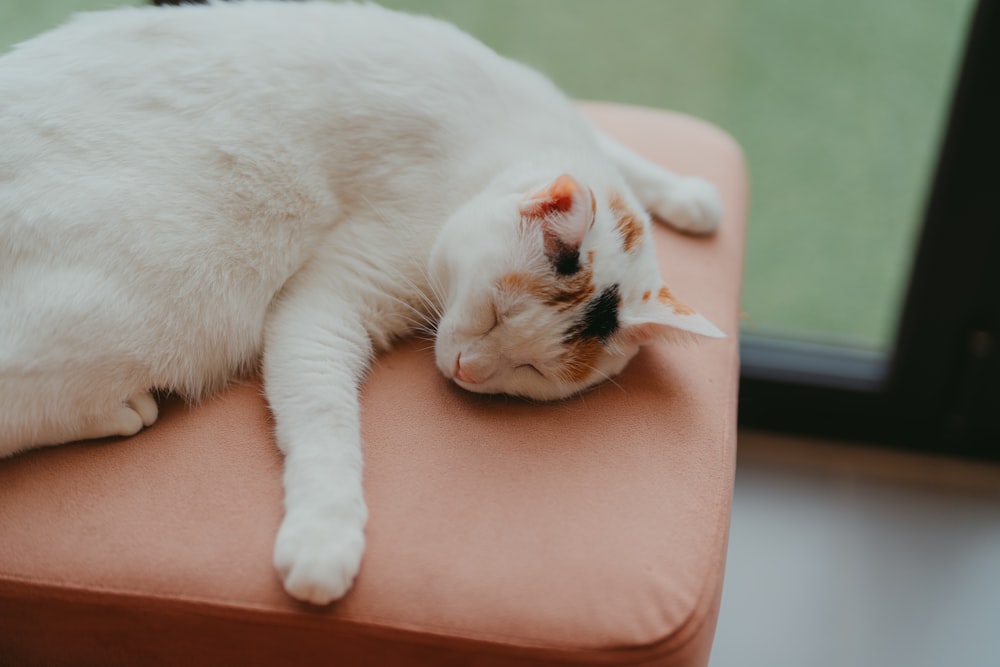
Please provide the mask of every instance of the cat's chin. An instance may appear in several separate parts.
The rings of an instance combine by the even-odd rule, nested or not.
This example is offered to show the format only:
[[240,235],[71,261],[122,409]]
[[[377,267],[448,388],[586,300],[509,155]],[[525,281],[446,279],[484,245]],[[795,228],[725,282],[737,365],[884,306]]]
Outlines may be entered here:
[[[543,402],[564,400],[588,391],[607,382],[620,373],[638,350],[638,345],[630,350],[604,356],[601,363],[593,365],[590,373],[576,381],[544,375],[528,363],[512,368],[500,368],[489,372],[488,376],[481,380],[474,379],[474,375],[467,372],[459,361],[463,355],[456,355],[453,361],[445,345],[437,351],[436,365],[443,376],[460,388],[471,393],[486,395],[502,395]],[[438,345],[442,344],[444,340],[439,338]]]
[[592,382],[575,385],[564,383],[541,382],[536,384],[521,382],[515,384],[497,383],[485,383],[475,384],[466,382],[451,376],[451,381],[460,388],[471,393],[484,395],[507,396],[533,401],[542,401],[547,402],[563,400],[587,391],[602,383],[602,379],[596,379]]

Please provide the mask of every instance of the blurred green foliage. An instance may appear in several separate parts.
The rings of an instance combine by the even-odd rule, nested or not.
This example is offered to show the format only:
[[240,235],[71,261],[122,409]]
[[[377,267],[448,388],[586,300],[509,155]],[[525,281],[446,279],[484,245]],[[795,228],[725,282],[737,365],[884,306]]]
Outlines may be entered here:
[[[973,3],[969,0],[915,0],[905,3],[846,0],[837,3],[803,0],[383,0],[386,6],[447,18],[501,52],[542,69],[572,96],[676,109],[706,118],[731,132],[747,151],[753,185],[744,297],[747,330],[846,342],[876,348],[890,345],[951,92]],[[115,0],[6,0],[0,7],[0,49],[56,24],[73,10],[113,6]]]

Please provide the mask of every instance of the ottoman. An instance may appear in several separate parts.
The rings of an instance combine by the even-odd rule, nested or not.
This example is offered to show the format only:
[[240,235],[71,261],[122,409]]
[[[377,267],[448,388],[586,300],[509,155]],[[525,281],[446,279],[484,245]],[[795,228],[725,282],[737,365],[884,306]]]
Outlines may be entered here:
[[727,333],[729,339],[647,346],[616,380],[575,398],[550,404],[468,394],[440,378],[425,342],[406,344],[379,359],[363,389],[364,481],[370,512],[367,553],[355,586],[341,602],[319,609],[286,596],[270,562],[281,513],[281,458],[273,442],[270,416],[257,379],[250,379],[195,407],[165,398],[158,423],[131,439],[76,443],[0,461],[0,665],[534,665],[549,664],[706,665],[721,596],[735,464],[739,297],[747,190],[744,157],[729,136],[703,122],[679,114],[591,102],[583,110],[608,132],[665,166],[714,181],[723,193],[727,212],[719,234],[704,239],[685,236],[656,225],[655,240],[666,283]]

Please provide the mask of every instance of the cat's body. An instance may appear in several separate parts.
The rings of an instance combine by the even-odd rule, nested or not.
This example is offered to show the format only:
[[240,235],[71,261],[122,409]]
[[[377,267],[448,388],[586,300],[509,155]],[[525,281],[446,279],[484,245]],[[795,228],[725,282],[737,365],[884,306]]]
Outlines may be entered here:
[[285,460],[286,515],[277,539],[275,562],[291,595],[322,604],[345,593],[361,561],[364,521],[357,387],[373,354],[415,329],[438,321],[437,360],[443,374],[469,390],[551,398],[565,397],[620,371],[641,344],[672,327],[717,336],[713,326],[675,299],[659,280],[643,206],[691,231],[710,231],[718,221],[718,203],[710,186],[657,169],[595,132],[543,76],[502,58],[449,25],[366,6],[301,3],[248,3],[172,9],[134,9],[84,15],[0,58],[0,457],[33,447],[109,435],[130,435],[156,419],[155,388],[198,399],[262,362],[265,386]]

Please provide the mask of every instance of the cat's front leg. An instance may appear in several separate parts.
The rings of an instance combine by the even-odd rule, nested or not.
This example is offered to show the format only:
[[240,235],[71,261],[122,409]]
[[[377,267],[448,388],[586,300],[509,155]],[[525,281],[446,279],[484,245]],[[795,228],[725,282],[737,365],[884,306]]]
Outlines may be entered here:
[[601,132],[597,132],[598,140],[603,151],[614,163],[644,208],[662,221],[682,231],[694,234],[706,234],[714,232],[721,222],[723,210],[722,200],[716,187],[704,179],[678,175],[645,159]]
[[331,287],[304,269],[289,284],[269,316],[264,353],[265,392],[275,417],[277,442],[284,455],[285,514],[276,538],[273,561],[289,595],[316,604],[326,604],[344,595],[350,587],[362,561],[367,513],[362,487],[362,455],[360,437],[359,383],[372,355],[371,342],[352,306],[337,299]]

